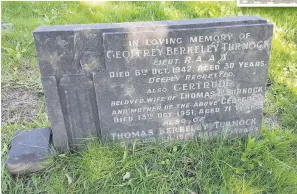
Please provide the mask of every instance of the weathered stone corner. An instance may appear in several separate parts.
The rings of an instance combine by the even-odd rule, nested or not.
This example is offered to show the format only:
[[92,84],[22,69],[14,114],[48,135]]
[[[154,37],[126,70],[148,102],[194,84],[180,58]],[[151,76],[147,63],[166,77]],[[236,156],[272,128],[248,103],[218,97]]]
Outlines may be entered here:
[[8,157],[6,161],[6,166],[9,172],[13,175],[19,175],[31,173],[43,170],[49,166],[51,162],[52,155],[51,144],[51,128],[37,128],[39,129],[25,130],[17,130],[14,134],[13,138],[10,145],[10,149],[8,153]]

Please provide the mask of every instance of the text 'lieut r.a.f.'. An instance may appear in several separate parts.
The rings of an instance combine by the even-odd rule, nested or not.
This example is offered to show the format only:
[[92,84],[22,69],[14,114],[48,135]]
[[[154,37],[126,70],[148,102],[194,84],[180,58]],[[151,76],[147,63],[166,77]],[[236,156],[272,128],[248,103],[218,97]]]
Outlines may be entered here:
[[270,51],[273,26],[264,19],[257,17],[244,17],[237,17],[170,21],[130,23],[74,25],[42,27],[37,28],[34,33],[42,79],[51,127],[53,131],[53,139],[55,147],[63,152],[69,149],[80,150],[88,141],[93,136],[120,142],[131,142],[137,138],[143,142],[177,140],[184,140],[196,137],[201,138],[208,138],[223,134],[229,135],[244,134],[258,134],[260,130],[262,117],[264,96]]
[[[94,82],[99,88],[97,102],[104,113],[100,115],[107,136],[115,140],[125,141],[140,138],[143,142],[159,140],[172,140],[193,138],[195,135],[199,137],[211,137],[223,133],[231,134],[258,133],[261,125],[266,76],[271,40],[271,33],[260,33],[267,27],[261,26],[241,27],[236,26],[211,28],[168,30],[129,33],[107,33],[103,35],[107,76]],[[108,93],[108,97],[101,94]]]

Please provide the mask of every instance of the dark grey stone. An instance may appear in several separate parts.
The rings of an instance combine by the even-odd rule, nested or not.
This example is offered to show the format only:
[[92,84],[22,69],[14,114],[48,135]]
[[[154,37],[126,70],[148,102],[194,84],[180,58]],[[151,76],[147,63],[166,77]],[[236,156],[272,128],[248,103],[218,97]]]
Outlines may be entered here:
[[47,106],[48,116],[51,123],[52,134],[53,138],[53,143],[58,150],[62,152],[67,152],[69,149],[68,141],[68,137],[65,124],[64,117],[62,110],[62,106],[60,98],[60,94],[57,81],[55,76],[47,76],[42,78],[43,88],[44,89],[45,99],[47,103]]
[[143,142],[158,141],[183,140],[196,137],[201,138],[208,138],[223,134],[229,135],[248,134],[258,134],[261,126],[264,96],[273,28],[265,19],[258,17],[244,17],[236,17],[172,21],[75,25],[39,27],[34,31],[34,35],[50,121],[52,125],[54,142],[55,147],[62,152],[69,149],[79,150],[83,149],[89,140],[95,137],[123,142],[132,142],[136,137]]
[[85,141],[99,135],[97,129],[99,129],[99,125],[98,114],[96,105],[95,92],[92,80],[84,74],[80,75],[64,75],[60,81],[61,89],[60,93],[65,101],[61,103],[66,105],[65,113],[66,117],[65,118],[67,122],[69,130],[69,141],[72,146],[72,149],[76,150],[83,147]]
[[1,23],[1,29],[10,29],[14,26],[13,25],[12,23]]
[[14,175],[18,175],[30,173],[39,171],[44,169],[50,165],[52,153],[50,140],[51,138],[51,128],[38,128],[40,129],[24,130],[17,130],[14,134],[13,138],[11,142],[10,149],[8,153],[8,157],[6,161],[6,165],[9,172]]

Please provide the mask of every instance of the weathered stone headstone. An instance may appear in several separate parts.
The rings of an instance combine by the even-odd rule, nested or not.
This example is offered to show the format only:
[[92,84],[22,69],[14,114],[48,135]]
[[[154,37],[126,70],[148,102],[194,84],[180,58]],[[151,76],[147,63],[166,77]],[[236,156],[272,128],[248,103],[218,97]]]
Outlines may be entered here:
[[137,138],[143,142],[177,140],[183,140],[196,137],[201,138],[208,138],[223,134],[229,135],[244,134],[258,134],[261,126],[265,88],[272,36],[273,26],[264,19],[257,17],[231,17],[227,18],[133,23],[75,25],[40,27],[35,30],[34,34],[50,122],[52,126],[54,146],[61,151],[72,149],[78,150],[83,148],[88,139],[95,137],[123,142],[130,142]]

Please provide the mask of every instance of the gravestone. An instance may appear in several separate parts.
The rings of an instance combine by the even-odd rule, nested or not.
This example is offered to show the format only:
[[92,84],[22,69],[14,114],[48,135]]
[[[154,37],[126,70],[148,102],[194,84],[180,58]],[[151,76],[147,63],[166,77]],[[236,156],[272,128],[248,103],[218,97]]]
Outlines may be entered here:
[[281,7],[296,7],[297,5],[297,0],[239,0],[238,2],[238,6],[252,6],[250,5],[257,6],[263,6],[268,7],[272,6]]
[[53,134],[53,142],[56,148],[62,152],[72,149],[79,150],[84,148],[89,139],[96,137],[112,141],[130,143],[138,138],[141,142],[181,140],[196,138],[209,138],[221,135],[241,135],[248,134],[255,135],[259,133],[262,119],[264,94],[265,90],[271,43],[273,26],[264,19],[259,17],[244,17],[236,17],[172,21],[74,25],[39,27],[34,31],[34,35],[37,51],[49,118]]

